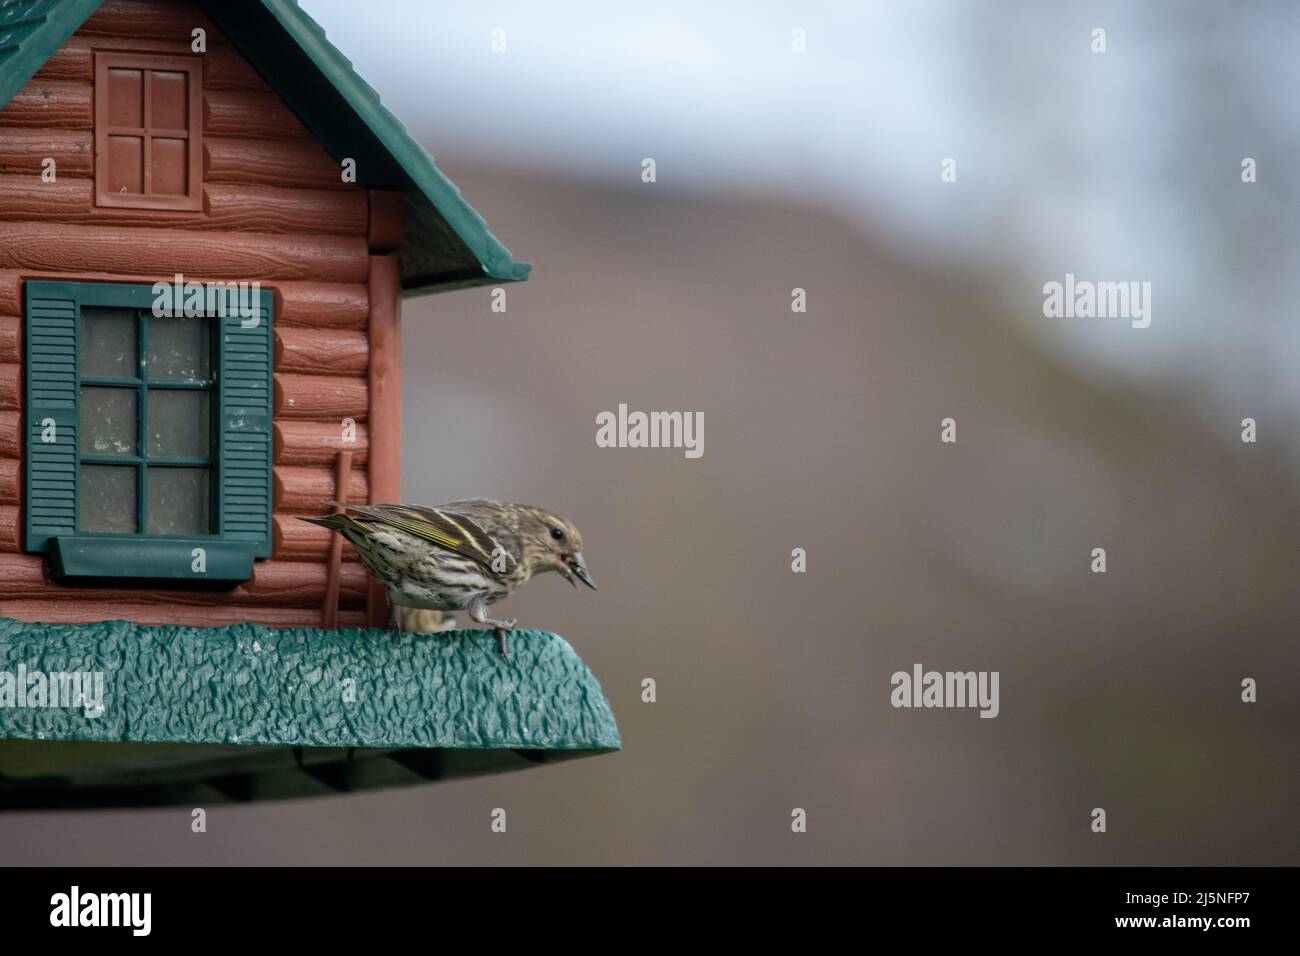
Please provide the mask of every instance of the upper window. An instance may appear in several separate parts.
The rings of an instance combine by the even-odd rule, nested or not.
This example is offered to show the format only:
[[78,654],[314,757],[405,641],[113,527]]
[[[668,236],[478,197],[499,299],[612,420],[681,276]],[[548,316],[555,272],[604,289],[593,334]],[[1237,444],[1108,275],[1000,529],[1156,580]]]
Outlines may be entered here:
[[95,154],[96,204],[104,207],[186,210],[193,211],[202,209],[201,179],[202,145],[201,59],[194,57],[153,55],[118,52],[102,52],[95,55]]
[[162,297],[149,285],[30,281],[25,284],[26,416],[25,548],[50,555],[52,573],[58,578],[118,578],[226,582],[248,580],[254,558],[269,556],[271,548],[272,398],[271,292],[216,288],[203,306],[184,308],[165,283]]

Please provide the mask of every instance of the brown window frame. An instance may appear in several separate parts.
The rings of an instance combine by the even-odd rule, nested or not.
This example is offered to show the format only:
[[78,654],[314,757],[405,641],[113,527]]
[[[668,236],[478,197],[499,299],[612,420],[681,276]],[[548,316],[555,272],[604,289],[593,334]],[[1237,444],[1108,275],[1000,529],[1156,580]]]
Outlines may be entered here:
[[[95,171],[95,204],[99,207],[158,210],[201,211],[203,206],[202,187],[202,57],[182,56],[113,51],[95,53],[94,121]],[[188,130],[158,129],[151,127],[151,94],[148,73],[155,70],[186,73],[188,77]],[[151,194],[152,162],[152,140],[154,136],[187,140],[187,192],[185,196]],[[108,71],[113,68],[140,70],[142,74],[142,128],[110,126],[108,119],[109,101]],[[143,193],[121,193],[108,188],[110,179],[108,141],[110,135],[140,136],[142,140],[142,175]]]

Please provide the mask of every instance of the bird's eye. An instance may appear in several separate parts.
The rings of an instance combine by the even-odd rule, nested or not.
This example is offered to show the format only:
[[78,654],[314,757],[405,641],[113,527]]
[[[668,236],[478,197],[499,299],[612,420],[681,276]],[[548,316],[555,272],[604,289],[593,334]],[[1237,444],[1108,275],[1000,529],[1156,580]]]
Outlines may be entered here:
[[553,539],[557,541],[563,541],[565,538],[565,533],[559,528],[552,527],[550,530],[550,534]]

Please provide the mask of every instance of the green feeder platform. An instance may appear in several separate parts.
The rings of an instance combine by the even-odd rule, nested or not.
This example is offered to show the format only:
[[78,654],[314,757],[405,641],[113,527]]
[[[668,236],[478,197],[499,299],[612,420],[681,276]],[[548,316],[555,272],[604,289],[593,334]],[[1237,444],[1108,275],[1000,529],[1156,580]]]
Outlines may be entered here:
[[[351,792],[497,772],[618,750],[622,744],[611,708],[595,678],[563,638],[543,631],[512,631],[509,661],[501,656],[491,630],[405,635],[383,630],[274,629],[252,624],[205,628],[141,626],[122,621],[50,626],[0,618],[0,810],[214,804]],[[83,675],[80,700],[70,693],[73,675]]]

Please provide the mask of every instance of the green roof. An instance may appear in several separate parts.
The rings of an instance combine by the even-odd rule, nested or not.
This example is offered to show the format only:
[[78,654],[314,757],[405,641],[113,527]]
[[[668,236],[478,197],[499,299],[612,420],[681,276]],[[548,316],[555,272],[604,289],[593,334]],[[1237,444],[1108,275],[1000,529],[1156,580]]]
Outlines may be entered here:
[[[400,121],[382,105],[376,92],[354,71],[349,60],[329,42],[321,28],[292,0],[197,0],[200,7],[272,86],[334,159],[355,158],[359,183],[368,187],[402,189],[407,197],[406,235],[401,257],[403,286],[407,295],[524,280],[532,267],[515,261],[451,181],[439,171],[430,155],[409,135]],[[98,7],[100,0],[0,0],[0,107],[5,104]]]
[[37,70],[58,50],[99,5],[100,0],[0,0],[0,106],[4,105],[20,90]]
[[[147,627],[116,620],[74,626],[39,624],[0,618],[0,809],[187,804],[308,796],[481,774],[617,750],[621,745],[615,719],[599,684],[566,641],[542,631],[512,631],[509,662],[501,657],[493,631],[400,635],[384,630],[292,628],[273,629],[250,623],[211,628]],[[37,671],[49,687],[62,675],[102,673],[102,698],[91,683],[90,698],[104,704],[99,714],[33,697]],[[18,684],[27,686],[22,701],[16,697]]]

